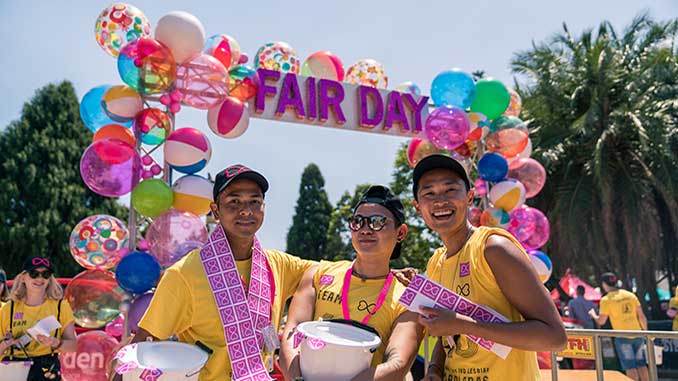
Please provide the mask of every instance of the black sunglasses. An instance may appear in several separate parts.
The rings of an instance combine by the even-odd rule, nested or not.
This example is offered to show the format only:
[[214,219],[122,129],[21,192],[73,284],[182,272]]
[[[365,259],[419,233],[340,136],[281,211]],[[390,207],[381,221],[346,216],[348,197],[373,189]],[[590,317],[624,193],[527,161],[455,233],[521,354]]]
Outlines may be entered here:
[[378,231],[382,230],[385,226],[388,220],[388,218],[382,215],[378,215],[364,216],[357,214],[349,219],[349,228],[353,231],[359,231],[365,225],[366,221],[369,228],[374,231]]
[[48,279],[52,276],[53,272],[48,270],[47,271],[43,271],[31,270],[32,271],[28,271],[28,275],[33,279],[40,277],[45,278],[43,279]]

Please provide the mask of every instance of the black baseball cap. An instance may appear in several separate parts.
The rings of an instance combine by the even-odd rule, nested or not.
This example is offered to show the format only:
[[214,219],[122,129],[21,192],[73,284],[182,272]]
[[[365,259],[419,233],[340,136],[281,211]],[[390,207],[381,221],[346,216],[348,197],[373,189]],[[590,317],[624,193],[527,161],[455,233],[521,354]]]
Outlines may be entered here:
[[611,272],[607,272],[601,275],[601,281],[609,286],[614,287],[616,287],[618,280],[617,276],[613,273]]
[[430,155],[419,161],[416,165],[413,172],[413,195],[415,200],[419,200],[417,193],[420,180],[424,174],[432,170],[442,168],[451,170],[459,175],[466,185],[468,191],[471,187],[469,178],[465,168],[461,163],[452,157],[440,154],[433,154],[435,155]]
[[241,164],[237,164],[228,167],[221,171],[216,175],[213,190],[213,198],[216,202],[218,196],[229,184],[238,179],[247,179],[255,182],[262,189],[262,193],[265,194],[269,187],[268,182],[265,177],[258,172],[251,169]]
[[[404,206],[399,198],[393,194],[391,190],[388,187],[380,185],[373,185],[364,193],[354,207],[352,212],[355,212],[359,206],[368,203],[372,203],[380,205],[384,207],[390,211],[399,225],[405,222]],[[400,258],[402,242],[397,242],[390,258],[393,259]]]
[[27,272],[43,267],[54,273],[55,271],[53,263],[48,258],[40,256],[31,256],[25,260],[23,266],[23,270]]

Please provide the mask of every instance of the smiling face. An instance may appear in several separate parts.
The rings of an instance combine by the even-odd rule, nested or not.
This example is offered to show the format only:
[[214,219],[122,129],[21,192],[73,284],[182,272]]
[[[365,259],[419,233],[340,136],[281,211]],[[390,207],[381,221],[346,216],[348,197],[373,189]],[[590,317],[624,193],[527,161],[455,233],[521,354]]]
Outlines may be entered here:
[[464,181],[457,173],[448,169],[440,168],[429,171],[421,177],[417,195],[419,199],[414,201],[414,205],[418,213],[424,220],[428,227],[440,235],[452,234],[463,228],[466,224],[468,208],[473,202],[473,190],[467,190]]
[[26,285],[28,293],[44,293],[49,285],[50,279],[52,275],[51,271],[45,267],[39,267],[29,272],[25,272],[23,275],[23,280]]
[[211,203],[211,209],[215,219],[218,219],[225,232],[231,237],[252,238],[259,229],[263,223],[264,213],[264,196],[261,188],[253,181],[247,179],[233,180],[218,196],[218,203]]
[[[397,242],[405,238],[407,231],[406,225],[398,223],[394,218],[393,214],[385,207],[374,203],[367,203],[359,206],[354,213],[354,217],[359,216],[367,217],[368,220],[363,220],[363,225],[357,231],[351,230],[352,243],[354,248],[359,256],[372,256],[381,257],[388,261]],[[379,231],[371,229],[368,222],[370,216],[380,216],[386,219],[384,226]],[[378,217],[374,220],[380,220]]]

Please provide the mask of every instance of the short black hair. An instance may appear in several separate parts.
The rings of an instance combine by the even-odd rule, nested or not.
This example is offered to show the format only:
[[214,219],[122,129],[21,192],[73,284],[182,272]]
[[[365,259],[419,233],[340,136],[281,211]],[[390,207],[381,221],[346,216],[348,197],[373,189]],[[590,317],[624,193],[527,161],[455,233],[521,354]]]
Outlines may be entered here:
[[585,287],[582,285],[580,285],[576,287],[576,293],[581,296],[583,296],[585,293]]

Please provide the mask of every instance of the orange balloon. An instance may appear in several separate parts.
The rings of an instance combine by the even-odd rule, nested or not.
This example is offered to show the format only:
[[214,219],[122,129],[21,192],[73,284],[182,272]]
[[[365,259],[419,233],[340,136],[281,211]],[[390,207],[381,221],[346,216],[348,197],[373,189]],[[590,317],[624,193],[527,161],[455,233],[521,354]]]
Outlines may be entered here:
[[93,138],[93,142],[103,139],[111,138],[118,139],[127,143],[133,147],[136,147],[136,139],[134,133],[130,129],[120,125],[114,124],[110,124],[98,129]]

